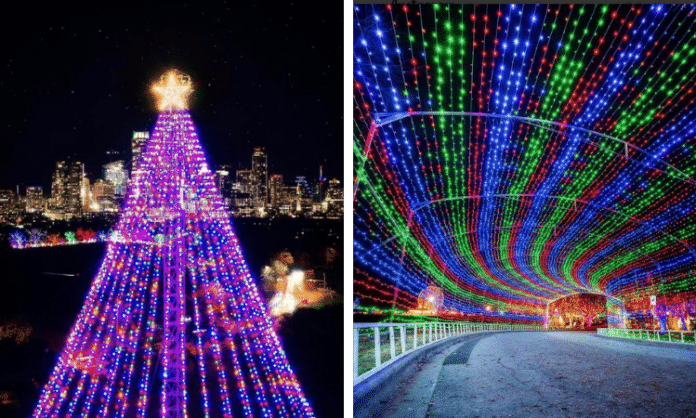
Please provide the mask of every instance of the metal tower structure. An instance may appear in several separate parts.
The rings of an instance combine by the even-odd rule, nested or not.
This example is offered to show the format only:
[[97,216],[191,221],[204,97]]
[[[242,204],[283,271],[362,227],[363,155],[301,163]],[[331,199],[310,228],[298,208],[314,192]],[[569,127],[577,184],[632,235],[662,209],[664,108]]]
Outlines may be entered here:
[[[168,418],[186,418],[186,353],[185,349],[186,337],[186,289],[185,285],[186,275],[185,256],[186,252],[185,217],[192,207],[186,200],[186,186],[182,177],[179,182],[178,201],[174,201],[177,196],[173,195],[169,205],[178,209],[173,212],[174,217],[171,221],[169,238],[163,248],[163,260],[164,282],[163,296],[164,304],[164,333],[161,357],[163,372],[162,370],[161,416]],[[169,130],[171,140],[176,143],[171,144],[171,149],[178,150],[184,150],[185,137],[181,137],[185,131],[184,126],[179,126]],[[176,172],[184,173],[185,167],[184,156],[179,153],[172,155],[171,163],[177,167]],[[187,82],[185,78],[178,82]],[[162,206],[161,210],[167,209]]]

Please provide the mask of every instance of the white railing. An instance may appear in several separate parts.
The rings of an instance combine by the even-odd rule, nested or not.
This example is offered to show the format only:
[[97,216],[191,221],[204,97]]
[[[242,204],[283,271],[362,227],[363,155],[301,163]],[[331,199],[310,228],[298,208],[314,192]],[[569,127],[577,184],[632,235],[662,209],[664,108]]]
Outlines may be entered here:
[[426,323],[354,323],[353,328],[353,380],[354,386],[368,378],[405,355],[430,345],[441,340],[459,335],[478,332],[510,330],[542,330],[542,325],[454,322],[428,322]]
[[598,328],[597,331],[598,335],[623,338],[636,339],[665,342],[692,344],[696,344],[696,340],[694,331],[679,331],[667,330],[662,333],[658,330],[636,329],[604,328]]

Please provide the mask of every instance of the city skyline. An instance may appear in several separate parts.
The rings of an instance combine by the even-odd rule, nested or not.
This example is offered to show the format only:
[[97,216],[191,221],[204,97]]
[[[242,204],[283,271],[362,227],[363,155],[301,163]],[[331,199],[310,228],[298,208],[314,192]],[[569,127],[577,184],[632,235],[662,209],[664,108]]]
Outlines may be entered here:
[[[106,152],[114,158],[102,166],[101,176],[91,175],[85,169],[85,163],[73,157],[55,162],[50,185],[27,185],[22,188],[18,186],[13,189],[0,189],[4,197],[0,204],[0,219],[11,223],[12,213],[16,219],[21,218],[21,214],[34,215],[24,222],[33,223],[40,214],[51,220],[66,220],[88,217],[92,214],[119,213],[133,175],[134,162],[120,159],[118,153]],[[336,178],[328,179],[323,176],[323,166],[319,166],[315,178],[300,175],[287,177],[268,171],[268,158],[265,148],[257,146],[251,156],[250,163],[235,170],[229,165],[213,166],[213,173],[218,189],[225,200],[227,208],[233,216],[264,217],[271,215],[325,215],[343,217],[343,184]],[[136,160],[142,152],[148,133],[135,131],[133,135],[132,154]]]
[[[93,163],[90,164],[91,169],[87,170],[87,162],[75,155],[66,156],[63,158],[59,158],[54,161],[53,166],[44,170],[48,173],[47,178],[51,179],[54,173],[55,168],[55,164],[61,161],[79,161],[85,165],[85,176],[91,180],[104,179],[105,175],[103,173],[107,166],[122,161],[130,172],[132,165],[132,160],[120,157],[121,154],[113,154],[113,150],[109,150],[106,155],[116,155],[106,159],[104,163],[99,164]],[[326,165],[319,165],[314,168],[314,172],[305,174],[303,173],[279,173],[272,170],[273,165],[269,165],[267,183],[271,180],[271,175],[278,175],[282,178],[287,179],[293,179],[300,176],[312,178],[315,174],[317,179],[322,178],[326,181],[333,179],[337,179],[342,182],[338,175],[330,178],[322,175],[322,171],[326,168]],[[31,188],[41,188],[47,192],[50,192],[52,180],[50,180],[45,183],[30,183],[21,180],[12,185],[7,185],[4,187],[0,187],[1,190],[11,190],[16,192],[18,186],[20,189],[20,195],[25,195],[24,190]],[[241,170],[251,170],[249,162],[240,160],[236,166],[229,163],[223,163],[212,165],[216,170],[224,167],[232,170],[231,174]]]
[[[104,165],[118,161],[124,161],[130,171],[132,163],[131,138],[126,145],[130,149],[107,149],[103,154],[93,155],[88,159],[79,153],[56,155],[52,165],[59,161],[72,160],[82,161],[87,177],[93,179],[101,178]],[[335,165],[343,165],[342,161],[327,161],[312,167],[306,163],[302,164],[302,168],[296,165],[292,165],[281,158],[270,158],[268,165],[269,174],[279,174],[286,178],[293,178],[300,175],[310,178],[319,175],[320,169],[332,173],[331,177],[324,175],[325,179],[335,178],[343,182],[343,172],[331,167]],[[36,181],[25,180],[15,175],[11,180],[0,178],[0,189],[12,190],[16,191],[17,187],[24,191],[27,187],[43,187],[45,191],[50,189],[54,167],[50,165],[43,167],[36,167],[29,173],[28,178]],[[252,146],[249,155],[245,154],[236,155],[233,161],[224,161],[221,156],[218,163],[211,162],[211,166],[216,167],[228,166],[234,171],[251,168],[248,160],[256,148],[263,148],[270,151],[270,155],[274,157],[280,156],[280,152],[274,152],[273,147],[266,147]],[[281,172],[277,167],[284,167],[285,172]],[[136,133],[146,132],[148,131],[132,131]]]

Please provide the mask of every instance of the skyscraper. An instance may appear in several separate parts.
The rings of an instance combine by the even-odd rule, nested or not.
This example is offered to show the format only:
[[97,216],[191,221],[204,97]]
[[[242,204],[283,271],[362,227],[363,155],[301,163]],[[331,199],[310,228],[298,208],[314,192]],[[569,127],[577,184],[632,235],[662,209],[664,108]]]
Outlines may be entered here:
[[144,147],[147,142],[149,138],[149,131],[142,132],[134,131],[133,134],[131,143],[132,149],[132,154],[131,169],[134,170],[142,152]]
[[28,186],[26,189],[26,213],[42,213],[44,210],[44,205],[43,188],[40,186]]
[[343,201],[343,189],[341,186],[341,182],[337,179],[333,179],[328,182],[327,196],[325,197],[334,201]]
[[327,188],[325,201],[327,205],[327,214],[333,216],[343,216],[343,205],[344,201],[343,194],[343,189],[341,183],[338,179],[333,179],[328,182],[328,188]]
[[223,197],[224,203],[226,208],[230,208],[232,203],[232,186],[231,171],[231,167],[227,165],[223,165],[218,167],[218,168],[215,172],[214,176],[218,189]]
[[312,196],[311,189],[307,181],[305,176],[296,176],[295,181],[296,186],[295,207],[295,212],[306,212],[310,210],[312,206]]
[[90,204],[92,200],[90,182],[88,177],[84,176],[82,180],[81,191],[80,190],[81,209],[83,214],[89,212],[90,212]]
[[234,192],[233,204],[236,208],[235,212],[239,213],[240,209],[244,209],[245,212],[248,207],[250,212],[252,205],[252,200],[254,188],[254,184],[252,181],[252,170],[236,170],[236,181],[234,187],[233,186]]
[[85,175],[83,162],[77,161],[71,161],[67,166],[67,174],[65,186],[66,196],[65,214],[69,217],[81,216],[83,212],[83,203],[85,199],[84,192],[84,181]]
[[252,180],[252,170],[236,170],[236,182],[235,189],[241,192],[251,194],[254,186]]
[[123,199],[126,193],[129,179],[127,171],[125,167],[125,162],[122,160],[119,160],[103,165],[103,178],[114,186],[114,194],[117,200]]
[[114,193],[114,187],[111,182],[101,179],[97,179],[94,183],[92,190],[93,201],[95,210],[101,212],[116,212],[118,208]]
[[14,207],[15,198],[14,194],[12,190],[0,190],[0,220],[6,220],[11,217]]
[[58,161],[52,177],[51,192],[51,196],[49,200],[49,209],[50,211],[62,216],[65,212],[67,204],[67,165],[65,161]]
[[321,164],[319,167],[319,176],[317,180],[313,185],[312,190],[313,188],[313,198],[316,203],[323,203],[326,197],[327,186],[326,179],[323,175],[323,167]]
[[252,157],[252,181],[254,185],[253,198],[253,206],[257,208],[262,208],[267,206],[269,200],[268,191],[268,181],[267,158],[264,148],[258,147],[254,149]]
[[269,183],[270,207],[277,208],[281,205],[283,188],[284,184],[283,179],[283,175],[279,174],[274,174],[270,176]]

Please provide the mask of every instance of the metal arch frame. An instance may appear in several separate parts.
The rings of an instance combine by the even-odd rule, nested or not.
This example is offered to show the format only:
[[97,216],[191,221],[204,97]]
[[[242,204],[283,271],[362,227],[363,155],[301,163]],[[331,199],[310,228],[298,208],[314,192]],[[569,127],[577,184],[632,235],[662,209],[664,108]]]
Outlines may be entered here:
[[522,198],[526,197],[533,198],[542,197],[540,198],[569,201],[573,202],[573,207],[576,212],[578,211],[577,206],[578,202],[586,206],[592,207],[597,210],[603,210],[623,217],[627,220],[634,223],[648,228],[670,238],[676,242],[679,242],[692,256],[696,262],[696,250],[688,244],[672,235],[645,222],[643,222],[612,208],[600,206],[590,202],[578,199],[568,197],[552,195],[530,194],[496,194],[487,196],[483,195],[461,196],[434,200],[421,204],[411,211],[416,212],[435,203],[459,200],[475,199],[498,198],[500,197],[505,198],[517,197]]
[[[366,161],[368,152],[375,134],[378,128],[408,117],[419,116],[464,116],[514,120],[526,123],[532,126],[544,129],[550,129],[546,124],[560,128],[573,130],[600,137],[622,144],[625,151],[624,157],[630,160],[643,165],[643,163],[628,156],[628,150],[631,149],[637,152],[661,163],[683,176],[684,179],[676,177],[681,181],[696,186],[696,180],[690,177],[684,172],[660,158],[658,158],[644,150],[619,138],[574,125],[560,122],[514,115],[497,114],[477,112],[443,111],[410,111],[408,112],[387,112],[375,113],[373,121],[371,123],[362,156],[362,162],[360,173],[364,170],[364,162]],[[599,148],[604,149],[595,142],[586,139],[580,138],[581,140]],[[355,180],[354,191],[355,196],[361,175]],[[667,175],[674,176],[665,171],[657,169]],[[565,135],[565,133],[553,130],[554,132]]]
[[[587,201],[562,196],[530,194],[495,194],[491,195],[482,195],[460,196],[434,200],[428,202],[424,202],[409,211],[408,232],[414,214],[419,211],[436,203],[441,203],[451,201],[474,199],[501,198],[512,198],[516,197],[521,198],[535,198],[539,197],[547,199],[569,201],[573,202],[573,209],[578,212],[577,204],[580,203],[598,210],[602,210],[624,217],[624,219],[648,228],[670,238],[679,243],[689,252],[696,262],[696,250],[688,244],[672,235],[661,230],[645,222],[640,221],[632,217],[614,209],[597,205]],[[393,235],[392,237],[372,247],[372,249],[378,248],[395,239],[407,231],[402,231],[402,233]]]

